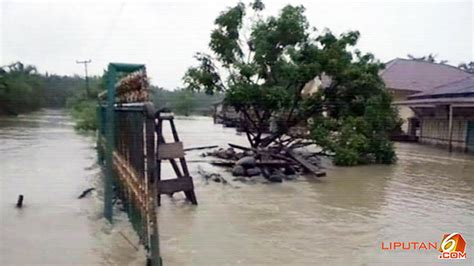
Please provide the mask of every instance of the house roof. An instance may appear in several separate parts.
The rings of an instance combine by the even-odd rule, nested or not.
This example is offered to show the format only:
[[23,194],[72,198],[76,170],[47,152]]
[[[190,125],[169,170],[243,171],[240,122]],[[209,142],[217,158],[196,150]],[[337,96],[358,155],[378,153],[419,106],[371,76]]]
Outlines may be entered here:
[[394,102],[394,105],[403,105],[413,107],[432,107],[441,105],[445,105],[464,106],[474,107],[474,97],[443,97],[439,98],[416,99],[415,99],[403,101],[398,101]]
[[433,89],[429,91],[415,94],[408,97],[410,99],[425,99],[430,98],[453,97],[474,97],[474,75],[470,75],[469,77],[442,85],[438,86]]
[[386,85],[386,87],[391,89],[418,92],[426,92],[438,86],[469,77],[471,74],[452,66],[445,64],[432,63],[423,61],[396,58],[386,63],[386,68],[379,73]]

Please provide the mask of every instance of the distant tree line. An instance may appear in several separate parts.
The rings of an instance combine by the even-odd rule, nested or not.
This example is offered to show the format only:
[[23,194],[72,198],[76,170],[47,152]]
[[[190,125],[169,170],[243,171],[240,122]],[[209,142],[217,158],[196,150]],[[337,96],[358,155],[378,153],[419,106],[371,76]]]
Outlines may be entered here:
[[[35,66],[30,65],[26,65],[20,62],[16,62],[6,66],[0,67],[0,114],[7,115],[13,115],[37,110],[44,107],[51,108],[59,108],[66,107],[69,100],[75,97],[80,97],[85,91],[85,82],[83,78],[78,76],[63,76],[52,74],[39,74]],[[90,82],[92,87],[96,87],[100,79],[99,77],[91,77]]]
[[[106,71],[103,75],[89,77],[90,92],[91,96],[86,96],[85,82],[84,78],[78,75],[70,76],[64,76],[53,74],[40,74],[35,66],[31,65],[27,65],[20,62],[16,62],[9,65],[0,67],[0,115],[14,115],[33,111],[43,108],[68,108],[72,110],[72,114],[78,121],[78,127],[82,129],[95,129],[96,125],[95,116],[96,96],[100,91],[105,90],[105,81]],[[152,100],[158,108],[166,107],[172,109],[176,114],[187,115],[196,114],[207,115],[211,112],[213,103],[222,99],[222,96],[216,95],[211,96],[204,93],[195,93],[181,89],[177,89],[173,91],[164,89],[160,87],[152,86]]]
[[178,89],[171,91],[160,87],[156,87],[152,86],[152,100],[157,108],[167,108],[171,109],[174,113],[187,116],[192,114],[201,115],[210,115],[212,111],[212,105],[217,102],[222,100],[224,96],[219,94],[209,95],[203,92],[194,92],[184,89]]

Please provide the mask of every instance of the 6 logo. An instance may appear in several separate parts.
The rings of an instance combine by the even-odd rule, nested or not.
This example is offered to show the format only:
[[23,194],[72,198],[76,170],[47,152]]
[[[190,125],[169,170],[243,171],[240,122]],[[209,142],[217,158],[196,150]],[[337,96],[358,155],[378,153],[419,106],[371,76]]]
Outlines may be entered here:
[[465,259],[466,257],[465,249],[466,245],[466,242],[460,233],[452,233],[450,234],[445,234],[443,237],[439,250],[442,254],[439,257],[439,259]]

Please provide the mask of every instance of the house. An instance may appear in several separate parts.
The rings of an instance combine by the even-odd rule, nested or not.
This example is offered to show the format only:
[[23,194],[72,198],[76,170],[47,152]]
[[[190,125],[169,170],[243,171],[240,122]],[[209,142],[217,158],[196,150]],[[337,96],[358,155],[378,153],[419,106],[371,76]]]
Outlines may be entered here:
[[472,74],[462,79],[438,86],[428,91],[422,92],[408,96],[406,100],[394,102],[396,105],[408,108],[412,110],[420,122],[419,135],[419,142],[424,143],[438,145],[446,147],[450,150],[456,150],[474,152],[474,75]]
[[226,104],[225,105],[223,100],[213,103],[213,120],[215,124],[222,124],[227,127],[237,127],[240,123],[240,115],[233,107]]
[[[414,94],[427,92],[438,86],[466,78],[472,75],[453,66],[423,61],[396,58],[386,63],[384,69],[379,74],[383,81],[394,97],[394,101],[403,101],[408,100],[408,97]],[[412,109],[407,106],[399,106],[399,115],[405,122],[402,126],[403,133],[411,133],[418,122]]]

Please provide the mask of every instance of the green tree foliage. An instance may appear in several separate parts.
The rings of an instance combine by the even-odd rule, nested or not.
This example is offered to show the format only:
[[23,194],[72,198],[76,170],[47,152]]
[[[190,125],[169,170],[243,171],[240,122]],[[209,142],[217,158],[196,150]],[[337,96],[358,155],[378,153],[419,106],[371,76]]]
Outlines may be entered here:
[[[224,11],[216,18],[209,45],[212,54],[199,53],[195,56],[199,66],[189,68],[183,79],[188,89],[195,91],[203,91],[209,94],[224,92],[226,103],[232,106],[246,117],[243,125],[252,147],[266,146],[283,138],[291,127],[300,124],[309,125],[315,142],[325,150],[335,153],[335,163],[343,165],[352,165],[364,163],[389,163],[395,160],[393,148],[387,138],[387,131],[393,128],[397,117],[396,112],[391,106],[391,98],[378,75],[383,66],[372,54],[366,54],[354,49],[360,34],[355,30],[336,36],[330,31],[319,32],[310,26],[304,13],[305,7],[288,5],[281,10],[278,16],[262,17],[260,11],[265,7],[261,1],[257,1],[247,6],[241,3]],[[330,77],[331,83],[310,96],[303,96],[301,92],[305,84],[317,77]],[[268,136],[264,136],[265,127],[271,118],[276,118],[277,130]]]
[[173,110],[178,113],[187,116],[189,116],[193,110],[195,103],[194,101],[192,92],[186,90],[182,90],[178,92],[178,96],[174,103],[173,103],[175,107],[174,108]]
[[38,74],[35,67],[28,65],[26,66],[19,62],[18,62],[5,67],[1,68],[0,73],[0,114],[16,114],[30,111],[38,109],[43,105],[44,101],[42,96],[44,92],[44,82]]
[[87,95],[87,92],[84,87],[72,96],[67,99],[66,105],[71,111],[72,116],[75,121],[75,129],[82,131],[92,131],[97,130],[98,126],[97,113],[96,115],[98,102],[97,97],[98,94],[106,89],[107,70],[106,72],[105,70],[102,76],[98,77],[89,78],[89,95]]
[[83,98],[83,99],[78,100],[71,104],[71,114],[75,121],[75,129],[83,131],[93,131],[98,128],[98,124],[96,111],[97,107],[97,100]]
[[[68,99],[73,98],[82,97],[86,97],[85,81],[84,78],[76,75],[71,76],[48,75],[48,74],[43,76],[45,84],[44,99],[45,97],[45,105],[48,107],[54,107],[59,108],[67,106]],[[94,77],[89,77],[89,84],[91,91],[91,97],[97,95],[99,86],[100,86],[101,78],[96,76],[92,76]]]
[[[78,76],[64,76],[44,74],[37,73],[36,68],[30,65],[25,65],[19,61],[10,65],[0,68],[0,114],[15,114],[32,111],[36,110],[43,107],[52,108],[57,108],[66,107],[67,101],[73,98],[80,98],[85,92],[85,82],[83,78]],[[91,77],[90,82],[93,88],[97,87],[98,82],[100,81],[98,77]]]
[[[33,111],[43,107],[52,108],[58,108],[69,107],[76,122],[76,128],[84,130],[94,130],[97,126],[95,111],[96,107],[96,101],[94,96],[87,97],[85,92],[85,82],[84,78],[77,76],[44,75],[37,73],[36,68],[30,65],[25,65],[20,62],[16,62],[8,66],[0,68],[0,114],[14,115],[21,113]],[[96,77],[90,77],[89,81],[92,93],[90,95],[96,95],[99,90],[104,89],[104,82],[102,78]]]

